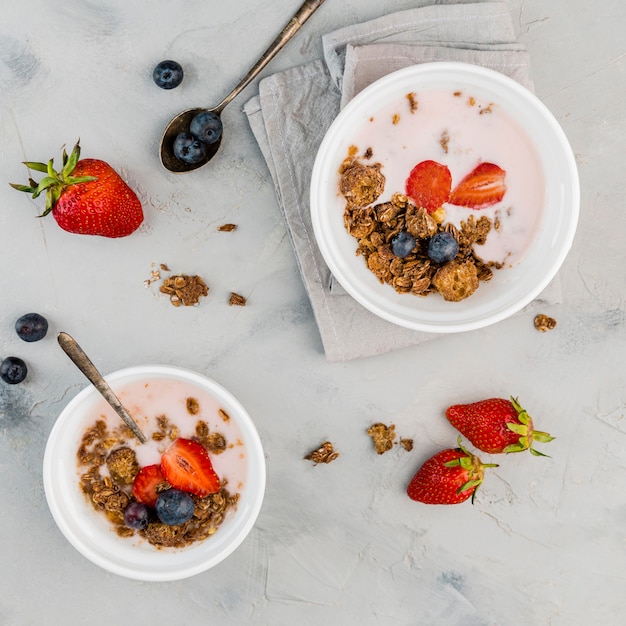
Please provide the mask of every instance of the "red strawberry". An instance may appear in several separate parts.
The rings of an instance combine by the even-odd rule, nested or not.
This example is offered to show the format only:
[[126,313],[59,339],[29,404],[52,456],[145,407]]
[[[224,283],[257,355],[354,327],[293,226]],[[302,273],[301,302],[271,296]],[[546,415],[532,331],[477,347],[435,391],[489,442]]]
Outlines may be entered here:
[[220,480],[213,468],[207,450],[199,443],[190,439],[178,438],[161,457],[161,469],[168,482],[175,488],[202,497],[218,492],[220,488]]
[[471,497],[473,502],[476,490],[483,481],[485,467],[498,467],[494,464],[483,464],[480,459],[463,448],[459,447],[455,449],[444,449],[426,461],[413,477],[408,486],[407,493],[411,499],[427,504],[457,504],[467,500]]
[[54,171],[52,159],[48,163],[24,162],[29,169],[45,173],[39,184],[30,177],[29,186],[10,183],[13,188],[29,193],[35,198],[45,191],[46,197],[46,207],[43,216],[51,212],[59,226],[66,231],[79,234],[98,235],[111,238],[123,237],[129,235],[137,229],[143,220],[143,213],[140,201],[136,195],[115,171],[106,162],[95,159],[80,159],[80,147],[78,141],[69,157],[64,149],[61,172]]
[[419,207],[423,207],[429,213],[433,213],[448,201],[452,182],[451,174],[447,166],[441,164],[431,160],[427,160],[419,163],[412,169],[406,181],[405,186],[406,195]]
[[454,205],[477,209],[485,208],[501,201],[506,191],[505,177],[507,172],[493,163],[482,162],[475,169],[462,179],[460,183],[452,190],[448,202]]
[[157,489],[159,486],[167,482],[161,471],[160,465],[155,464],[146,466],[140,469],[135,478],[133,483],[132,490],[133,494],[138,501],[149,506],[154,507],[159,493]]
[[461,405],[453,405],[446,410],[446,416],[452,425],[468,439],[476,448],[489,453],[506,453],[522,451],[528,449],[534,456],[548,456],[531,448],[534,441],[546,443],[555,439],[547,433],[534,430],[532,419],[515,398],[509,400],[500,398],[492,398],[469,404]]

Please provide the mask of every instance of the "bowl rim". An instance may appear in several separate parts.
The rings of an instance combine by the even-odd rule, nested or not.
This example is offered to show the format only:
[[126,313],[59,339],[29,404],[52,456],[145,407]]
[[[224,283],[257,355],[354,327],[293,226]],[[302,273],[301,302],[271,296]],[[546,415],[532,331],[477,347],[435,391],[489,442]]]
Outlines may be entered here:
[[[383,319],[408,329],[431,333],[450,333],[470,331],[491,325],[515,314],[535,299],[555,277],[572,246],[578,223],[580,207],[580,183],[575,158],[565,132],[547,106],[531,91],[513,79],[497,71],[483,66],[462,62],[433,61],[409,66],[385,75],[359,92],[339,113],[327,131],[320,145],[314,161],[310,186],[310,215],[316,242],[323,259],[334,277],[350,296],[371,312]],[[351,281],[350,262],[332,247],[323,218],[324,212],[325,177],[328,178],[328,165],[335,158],[341,132],[349,118],[365,106],[369,99],[386,90],[392,90],[394,85],[410,78],[441,81],[443,77],[453,78],[460,75],[467,80],[489,81],[499,89],[507,90],[548,128],[567,174],[567,180],[560,181],[568,196],[567,214],[559,220],[560,244],[550,263],[545,266],[536,281],[522,296],[511,302],[500,303],[493,311],[464,320],[431,319],[416,316],[405,308],[392,310],[391,298],[382,298],[377,302]]]
[[[101,398],[94,386],[89,384],[76,394],[59,414],[49,434],[43,458],[43,484],[48,507],[58,528],[73,547],[91,562],[110,572],[131,579],[152,582],[164,582],[184,579],[210,569],[225,559],[242,543],[252,529],[260,512],[265,493],[267,471],[262,443],[252,419],[241,403],[225,388],[214,380],[190,369],[170,365],[148,364],[123,368],[104,376],[113,388],[118,383],[152,377],[174,378],[198,386],[228,407],[231,418],[235,420],[245,442],[247,452],[248,472],[245,500],[240,502],[229,526],[227,543],[220,542],[218,549],[212,551],[212,542],[207,540],[182,548],[155,549],[151,546],[135,552],[138,547],[124,538],[102,533],[73,520],[68,506],[83,508],[78,502],[82,502],[86,511],[90,506],[76,483],[74,491],[67,488],[70,468],[76,468],[76,463],[59,464],[58,452],[71,427],[83,425],[78,410],[83,405]],[[115,554],[97,548],[98,536],[113,545]],[[134,564],[131,559],[134,554],[142,558],[149,553],[150,563]],[[171,555],[169,559],[152,560],[154,555]],[[63,498],[68,495],[74,500],[68,505]],[[211,540],[219,538],[218,532]]]

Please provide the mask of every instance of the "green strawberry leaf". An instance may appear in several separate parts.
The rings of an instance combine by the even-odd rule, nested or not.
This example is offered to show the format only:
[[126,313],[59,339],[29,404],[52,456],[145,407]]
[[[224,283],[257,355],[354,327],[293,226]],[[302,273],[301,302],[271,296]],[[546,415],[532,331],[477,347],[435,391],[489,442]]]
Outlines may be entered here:
[[521,424],[517,424],[513,422],[508,422],[506,425],[509,430],[517,434],[524,436],[528,436],[528,426]]
[[98,178],[94,176],[70,177],[72,176],[65,178],[65,181],[68,185],[94,181]]
[[23,185],[19,184],[9,183],[11,187],[19,191],[30,193],[34,193],[36,190],[36,184],[35,187]]
[[24,165],[29,169],[45,173],[48,173],[48,165],[43,163],[37,162],[23,162]]
[[77,141],[67,161],[63,166],[61,174],[64,178],[68,177],[74,170],[80,158],[80,150],[79,141]]
[[43,191],[53,186],[58,184],[58,179],[54,177],[46,176],[40,180],[36,190],[37,196]]
[[533,439],[539,442],[543,443],[547,443],[554,440],[556,438],[552,436],[545,432],[539,431],[533,431],[532,436]]
[[471,488],[477,487],[477,486],[481,484],[482,480],[483,479],[473,479],[475,480],[470,480],[465,483],[460,487],[459,488],[456,493],[459,494]]
[[551,458],[550,455],[548,455],[538,451],[531,447],[530,450],[529,448],[531,454],[535,456],[540,456],[544,457]]

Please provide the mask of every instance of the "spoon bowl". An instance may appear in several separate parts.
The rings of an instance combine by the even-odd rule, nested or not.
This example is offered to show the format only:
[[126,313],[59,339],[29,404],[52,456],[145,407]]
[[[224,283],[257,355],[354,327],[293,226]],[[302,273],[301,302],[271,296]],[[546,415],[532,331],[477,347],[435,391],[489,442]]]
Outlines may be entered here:
[[210,144],[206,144],[206,157],[197,163],[185,163],[177,158],[174,154],[173,149],[174,141],[179,133],[189,131],[191,120],[198,114],[206,110],[210,111],[219,116],[221,112],[216,108],[210,109],[194,108],[184,111],[171,120],[165,130],[161,141],[160,150],[160,156],[162,164],[170,171],[176,173],[182,173],[192,171],[202,166],[212,159],[217,152],[221,143],[221,137],[214,143]]
[[216,106],[212,108],[194,108],[181,112],[170,121],[163,134],[160,144],[160,159],[163,166],[168,170],[174,173],[183,173],[195,170],[209,162],[216,154],[221,143],[221,138],[213,144],[206,144],[206,156],[200,161],[193,163],[185,163],[175,156],[173,148],[174,142],[178,134],[182,132],[189,132],[190,124],[194,116],[203,111],[210,111],[219,116],[227,104],[231,102],[261,71],[278,52],[296,33],[318,8],[323,4],[324,0],[306,0],[289,22],[257,62],[246,75],[224,99]]

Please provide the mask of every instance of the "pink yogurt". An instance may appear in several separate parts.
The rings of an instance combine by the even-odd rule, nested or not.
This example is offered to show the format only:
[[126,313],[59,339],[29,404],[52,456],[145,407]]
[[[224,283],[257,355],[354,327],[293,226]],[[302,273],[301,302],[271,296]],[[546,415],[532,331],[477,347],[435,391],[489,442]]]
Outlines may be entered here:
[[386,176],[385,192],[376,202],[388,201],[394,192],[404,193],[406,179],[412,168],[421,161],[432,160],[448,166],[452,174],[452,189],[481,162],[492,162],[506,171],[506,192],[501,202],[485,209],[476,210],[445,204],[446,220],[456,225],[473,213],[477,219],[482,215],[499,219],[500,227],[498,231],[492,230],[485,245],[475,247],[476,252],[483,260],[514,264],[521,259],[535,237],[544,205],[545,184],[540,162],[533,145],[522,129],[496,102],[482,101],[470,92],[432,90],[413,94],[417,107],[411,112],[409,97],[404,97],[378,111],[362,125],[362,130],[352,139],[360,157],[369,147],[374,152],[370,162],[383,164],[382,173]]
[[[228,480],[227,489],[233,494],[243,489],[247,468],[246,450],[241,433],[234,419],[226,419],[218,412],[222,407],[219,402],[204,390],[181,380],[157,378],[131,382],[115,387],[116,393],[125,407],[148,439],[147,443],[142,445],[132,436],[125,445],[134,448],[140,467],[160,463],[161,455],[172,442],[171,440],[155,441],[151,439],[152,433],[158,430],[156,420],[157,416],[166,415],[170,424],[178,427],[180,437],[190,438],[194,435],[197,422],[201,420],[207,423],[210,432],[219,432],[226,438],[227,448],[219,454],[209,453],[213,467],[220,478]],[[93,419],[88,423],[94,423],[99,419],[105,418],[110,429],[115,428],[121,424],[121,420],[104,400],[100,400],[93,410]],[[198,400],[199,412],[193,415],[188,412],[186,402],[189,397]]]

